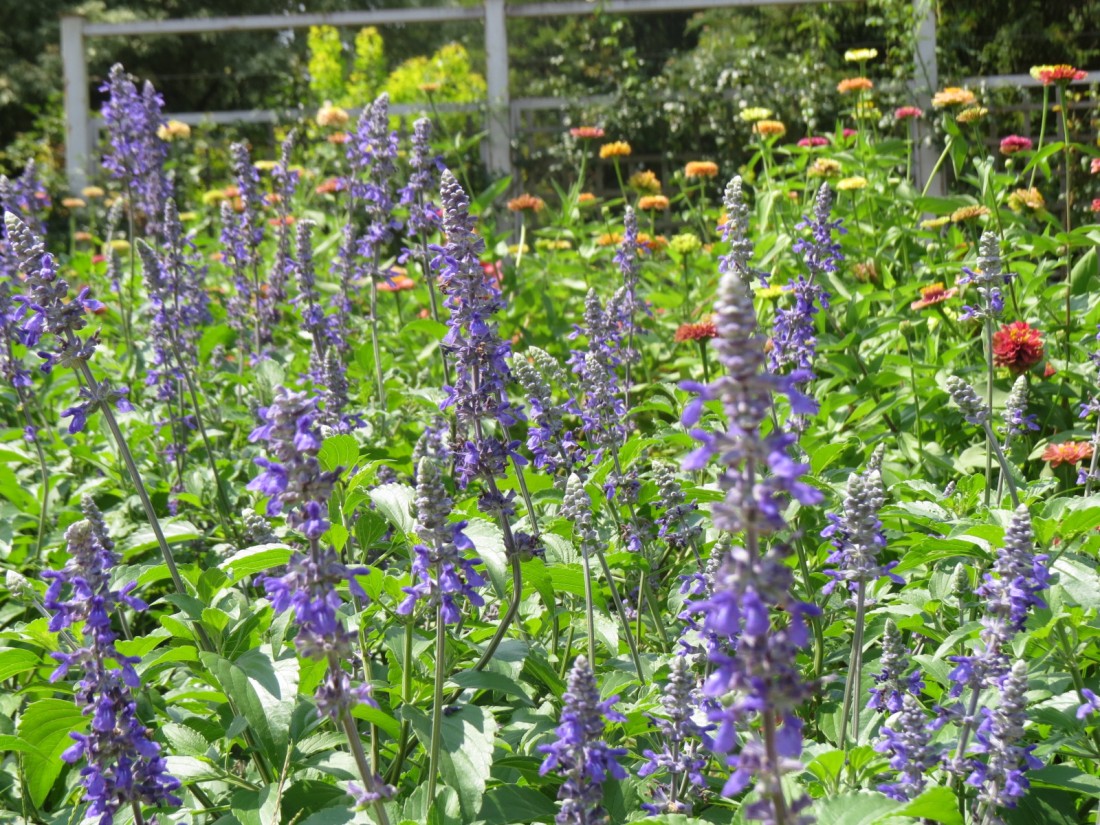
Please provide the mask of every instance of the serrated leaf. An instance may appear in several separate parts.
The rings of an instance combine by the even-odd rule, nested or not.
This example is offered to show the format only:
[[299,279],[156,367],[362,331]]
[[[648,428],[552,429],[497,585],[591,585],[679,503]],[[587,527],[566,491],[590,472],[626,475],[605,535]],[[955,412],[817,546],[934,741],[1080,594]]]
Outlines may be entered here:
[[943,825],[963,825],[964,821],[958,809],[958,798],[952,790],[946,787],[938,786],[931,786],[914,799],[906,803],[903,808],[897,811],[895,815],[910,817]]
[[160,733],[164,736],[170,747],[172,752],[184,756],[200,757],[205,755],[209,747],[207,740],[197,731],[189,726],[176,723],[167,723],[160,726]]
[[527,823],[535,821],[550,822],[557,814],[557,804],[544,794],[533,788],[514,785],[501,785],[488,791],[485,795],[480,814],[486,825],[512,825],[516,823]]
[[879,793],[859,791],[818,800],[814,807],[818,822],[830,825],[874,825],[882,819],[897,812],[902,804]]
[[0,681],[4,681],[16,675],[35,668],[41,660],[38,654],[29,650],[14,648],[10,649],[0,650]]
[[72,702],[48,698],[39,700],[29,705],[20,718],[18,728],[20,738],[32,746],[35,750],[26,752],[24,759],[27,788],[32,800],[37,807],[42,805],[65,764],[60,757],[74,742],[69,733],[86,731],[89,721]]
[[1029,771],[1027,775],[1032,784],[1064,789],[1096,798],[1100,798],[1100,778],[1092,774],[1086,773],[1068,764],[1059,764],[1045,767],[1041,769]]
[[415,524],[415,519],[412,513],[412,505],[415,498],[415,491],[412,487],[405,485],[393,483],[379,486],[370,491],[370,497],[375,506],[391,525],[404,534],[408,534],[413,531]]
[[180,755],[167,755],[165,759],[169,773],[180,780],[185,784],[223,778],[223,772],[208,759],[201,759],[194,756]]
[[[121,544],[121,552],[125,559],[160,545],[152,529],[147,526],[138,529],[123,540]],[[169,520],[161,520],[161,526],[165,539],[169,545],[195,540],[201,537],[201,531],[189,522],[184,520]]]

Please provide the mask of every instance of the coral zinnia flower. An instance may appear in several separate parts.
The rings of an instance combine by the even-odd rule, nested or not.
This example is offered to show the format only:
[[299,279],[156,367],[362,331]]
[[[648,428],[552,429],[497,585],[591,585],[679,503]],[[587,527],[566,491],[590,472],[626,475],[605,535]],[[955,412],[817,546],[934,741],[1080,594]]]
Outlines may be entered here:
[[596,196],[590,192],[581,192],[578,196],[577,203],[582,206],[594,204],[597,200]]
[[535,213],[542,211],[545,207],[545,202],[539,197],[524,193],[519,196],[508,201],[507,205],[508,209],[514,212],[522,212],[529,211]]
[[619,233],[602,233],[596,240],[596,245],[604,247],[617,245],[621,243],[624,237]]
[[638,202],[638,208],[644,211],[666,211],[669,207],[670,203],[668,197],[661,195],[653,195],[640,198]]
[[603,128],[595,126],[581,126],[572,128],[569,130],[572,137],[579,139],[598,139],[604,137],[605,133]]
[[316,121],[319,126],[324,127],[339,127],[345,125],[349,120],[349,113],[341,107],[335,106],[329,101],[326,101],[316,115]]
[[957,87],[948,87],[940,91],[933,96],[932,103],[935,108],[943,108],[949,106],[968,106],[976,104],[976,98],[974,94],[968,90]]
[[1026,322],[1018,321],[1004,326],[993,335],[993,359],[995,365],[1007,367],[1015,374],[1023,373],[1040,362],[1043,358],[1044,348],[1040,331],[1029,326]]
[[753,126],[753,132],[763,137],[777,137],[786,134],[786,127],[782,122],[774,120],[762,120],[757,122]]
[[637,241],[640,248],[650,252],[657,252],[666,249],[669,244],[668,239],[662,235],[651,236],[643,232],[638,232]]
[[1017,135],[1009,135],[1000,140],[1000,150],[1001,154],[1008,156],[1016,153],[1020,151],[1025,151],[1033,149],[1033,143],[1029,138]]
[[695,341],[711,339],[717,337],[717,331],[715,323],[711,319],[696,323],[683,323],[676,331],[674,337],[675,342]]
[[397,273],[391,276],[390,281],[381,280],[378,284],[377,289],[381,292],[397,292],[415,289],[415,283],[407,274],[401,273]]
[[1090,163],[1090,173],[1095,175],[1096,174],[1100,174],[1100,157],[1092,159]]
[[626,157],[631,155],[632,151],[630,144],[624,141],[617,141],[604,144],[600,147],[599,153],[600,159],[606,159],[616,157]]
[[1053,468],[1066,464],[1074,465],[1092,457],[1093,451],[1092,443],[1086,442],[1068,442],[1054,443],[1048,445],[1040,458],[1045,461]]
[[1090,206],[1090,210],[1095,213],[1100,213],[1100,198],[1093,200]]
[[915,106],[904,106],[896,109],[894,113],[895,118],[899,120],[922,117],[924,113],[923,110]]
[[838,84],[837,89],[838,93],[845,94],[854,91],[868,91],[873,89],[874,85],[872,81],[865,77],[854,77],[844,79]]
[[68,198],[64,198],[61,202],[62,206],[68,209],[76,209],[85,207],[87,202],[80,198],[70,197]]
[[1060,82],[1069,82],[1083,80],[1087,78],[1088,73],[1066,64],[1044,65],[1032,67],[1030,71],[1032,77],[1038,80],[1045,86]]
[[922,310],[926,308],[946,301],[955,296],[958,292],[958,288],[954,287],[950,288],[946,288],[942,282],[937,282],[920,288],[920,299],[911,303],[910,308],[915,311]]
[[800,139],[796,144],[801,147],[814,148],[820,146],[828,145],[828,139],[822,136],[808,136]]
[[719,169],[716,163],[709,161],[691,161],[686,164],[684,172],[686,178],[698,178],[702,177],[711,178],[717,176]]

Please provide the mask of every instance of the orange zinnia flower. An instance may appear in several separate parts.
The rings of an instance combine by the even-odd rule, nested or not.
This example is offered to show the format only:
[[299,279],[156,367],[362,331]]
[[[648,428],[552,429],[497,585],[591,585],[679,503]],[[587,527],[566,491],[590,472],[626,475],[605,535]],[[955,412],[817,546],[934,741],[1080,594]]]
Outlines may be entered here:
[[1068,441],[1049,444],[1042,455],[1042,460],[1048,462],[1053,469],[1064,464],[1074,465],[1093,456],[1093,445],[1088,442],[1076,442]]
[[958,292],[958,288],[954,287],[950,288],[946,288],[942,282],[937,282],[924,287],[920,288],[920,299],[911,303],[910,308],[915,311],[922,310],[926,308],[946,301],[955,296]]
[[845,94],[854,91],[868,91],[873,89],[874,85],[872,81],[865,77],[854,77],[844,79],[838,84],[837,89],[838,93]]
[[717,337],[717,331],[715,323],[711,319],[696,323],[684,323],[677,329],[674,335],[674,341],[678,342],[706,340]]
[[600,159],[605,159],[617,157],[626,157],[631,155],[632,151],[630,144],[624,141],[617,141],[604,144],[600,147],[599,153]]
[[968,90],[957,87],[948,87],[934,94],[932,101],[932,105],[936,108],[942,108],[955,105],[966,106],[974,105],[976,102],[976,98],[974,94]]
[[396,292],[410,290],[415,288],[415,283],[407,274],[401,273],[397,273],[392,275],[389,282],[384,280],[379,283],[377,289],[381,292]]
[[709,161],[691,161],[686,164],[684,172],[686,178],[696,178],[701,177],[712,178],[718,175],[719,169],[716,163]]
[[665,211],[669,208],[670,202],[666,196],[660,195],[653,195],[640,198],[638,202],[638,208],[644,211]]
[[528,211],[536,213],[542,211],[545,207],[545,202],[539,197],[524,193],[515,198],[508,201],[507,205],[509,210],[516,212],[523,212]]

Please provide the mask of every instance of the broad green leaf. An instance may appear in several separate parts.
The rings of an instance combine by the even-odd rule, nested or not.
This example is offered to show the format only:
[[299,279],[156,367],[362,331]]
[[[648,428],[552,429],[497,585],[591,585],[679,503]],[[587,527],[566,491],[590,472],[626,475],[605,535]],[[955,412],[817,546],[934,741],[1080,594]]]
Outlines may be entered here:
[[160,726],[160,731],[169,744],[171,752],[183,756],[200,757],[205,756],[209,748],[209,743],[198,731],[186,725],[175,723],[167,723]]
[[488,825],[512,825],[513,823],[550,822],[556,815],[558,807],[553,799],[533,788],[514,785],[501,785],[486,792],[479,817]]
[[357,464],[359,457],[359,444],[353,436],[345,434],[339,434],[325,438],[318,453],[318,459],[325,471],[348,470]]
[[370,497],[378,510],[390,523],[402,533],[407,534],[413,532],[415,521],[412,511],[412,505],[415,498],[415,491],[412,487],[405,485],[392,483],[379,486],[370,491]]
[[247,652],[233,662],[212,653],[200,653],[201,659],[247,722],[249,727],[272,764],[280,765],[284,763],[289,736],[290,721],[297,698],[299,674],[297,657],[291,654],[273,661],[270,649],[255,649]]
[[1064,789],[1095,798],[1100,798],[1100,778],[1092,774],[1084,772],[1069,764],[1059,764],[1045,767],[1037,770],[1029,771],[1027,775],[1032,784]]
[[287,563],[293,552],[290,547],[282,544],[263,544],[242,549],[235,553],[229,558],[219,564],[219,568],[231,576],[234,581],[239,581],[257,573],[278,567]]
[[818,800],[813,807],[819,823],[831,825],[874,825],[887,816],[897,813],[902,804],[885,796],[884,794],[864,791],[858,791]]
[[[158,541],[151,527],[145,526],[137,530],[125,538],[121,543],[121,554],[127,559],[142,552],[158,547]],[[189,522],[182,520],[162,520],[161,526],[165,539],[169,545],[192,541],[201,537],[201,531]]]
[[[474,821],[481,807],[487,780],[491,771],[496,725],[494,718],[487,710],[479,706],[463,705],[459,712],[443,716],[441,758],[441,773],[446,784],[458,792],[464,821]],[[429,748],[431,739],[431,719],[420,709],[410,705],[402,708],[401,712],[410,722],[423,748]]]
[[944,825],[963,825],[964,821],[958,809],[958,798],[954,792],[947,787],[933,786],[928,788],[917,797],[907,803],[898,811],[897,815],[919,819],[923,822],[932,822]]
[[75,743],[69,733],[86,731],[89,721],[72,702],[58,699],[46,698],[30,704],[19,719],[18,732],[20,737],[36,750],[26,752],[24,759],[27,787],[32,800],[37,807],[42,805],[65,764],[60,758],[62,753]]
[[530,704],[530,700],[527,694],[519,683],[503,674],[490,671],[477,671],[470,669],[456,672],[450,676],[449,681],[460,688],[477,691],[482,690],[488,690],[497,692],[516,698],[523,704]]
[[0,682],[5,681],[13,676],[35,668],[41,660],[38,654],[32,651],[24,649],[14,648],[10,649],[0,650]]

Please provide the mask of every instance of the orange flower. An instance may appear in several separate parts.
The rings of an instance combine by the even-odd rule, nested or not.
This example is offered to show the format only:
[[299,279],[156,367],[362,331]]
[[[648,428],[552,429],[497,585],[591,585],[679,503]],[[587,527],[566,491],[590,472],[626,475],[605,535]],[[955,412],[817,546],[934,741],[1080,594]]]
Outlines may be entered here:
[[596,126],[581,126],[572,128],[569,130],[572,137],[579,139],[598,139],[604,137],[605,133],[603,128]]
[[281,225],[290,226],[294,224],[296,220],[293,215],[288,215],[284,218],[280,217],[273,217],[268,220],[268,224],[274,227],[276,227]]
[[933,96],[932,103],[935,108],[943,108],[949,106],[970,106],[976,104],[976,98],[974,94],[968,90],[957,87],[948,87],[940,91]]
[[350,137],[348,133],[344,132],[338,132],[327,135],[326,140],[331,143],[338,145],[344,144]]
[[615,246],[621,243],[624,237],[619,233],[604,233],[597,238],[596,243],[599,246]]
[[942,282],[937,282],[920,288],[921,298],[910,305],[911,310],[918,311],[926,308],[946,301],[955,296],[958,292],[958,288],[954,287],[947,289]]
[[753,132],[763,137],[782,137],[786,132],[786,127],[782,122],[774,120],[762,120],[757,122],[753,126]]
[[838,93],[845,94],[854,91],[868,91],[873,89],[874,85],[872,81],[865,77],[854,77],[844,79],[838,84],[837,89]]
[[964,221],[981,217],[991,214],[989,208],[981,205],[968,205],[955,210],[950,216],[950,220],[955,223],[963,222]]
[[710,161],[691,161],[686,164],[684,172],[686,178],[698,178],[702,177],[711,178],[716,177],[719,171],[718,165]]
[[617,141],[604,144],[600,147],[599,153],[600,159],[605,159],[617,157],[627,157],[631,155],[632,151],[630,144],[624,141]]
[[537,213],[542,211],[545,207],[545,202],[539,197],[524,193],[517,197],[508,201],[507,205],[508,209],[514,212],[530,212]]
[[670,202],[666,196],[660,195],[653,195],[640,198],[638,202],[638,208],[644,211],[665,211],[669,208]]
[[415,282],[406,274],[398,272],[392,275],[389,282],[384,280],[379,283],[377,289],[381,292],[396,292],[410,290],[415,288]]
[[1054,443],[1048,445],[1040,458],[1049,463],[1052,469],[1064,464],[1074,465],[1091,458],[1093,454],[1093,445],[1088,442],[1068,442]]
[[627,182],[627,186],[639,192],[650,194],[656,194],[660,193],[661,187],[661,183],[654,172],[650,170],[642,170],[631,175]]
[[638,232],[637,242],[640,247],[650,252],[657,252],[666,249],[669,244],[668,239],[662,235],[657,235],[652,237],[643,232]]
[[315,189],[315,193],[319,195],[329,194],[333,194],[339,191],[342,186],[338,178],[329,178],[318,185]]
[[585,206],[594,204],[597,200],[596,196],[590,192],[581,192],[577,198],[578,205]]
[[717,337],[717,331],[715,323],[709,319],[698,323],[686,323],[681,325],[676,331],[674,335],[674,341],[678,343],[689,341],[698,341],[711,339]]

